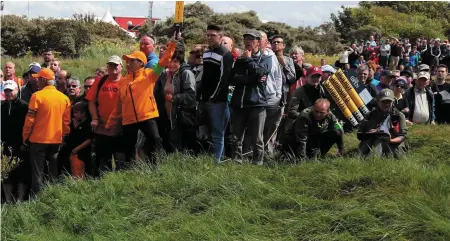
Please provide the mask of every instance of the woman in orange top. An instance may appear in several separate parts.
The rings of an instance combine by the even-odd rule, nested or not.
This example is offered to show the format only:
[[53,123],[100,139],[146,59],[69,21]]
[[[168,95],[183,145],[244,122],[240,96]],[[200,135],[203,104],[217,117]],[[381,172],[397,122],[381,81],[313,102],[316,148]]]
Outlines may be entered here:
[[[158,130],[155,118],[159,116],[158,111],[153,93],[155,84],[158,78],[171,59],[177,45],[177,41],[174,34],[164,55],[150,70],[144,68],[147,62],[147,57],[142,51],[136,51],[131,54],[122,56],[127,66],[128,74],[120,79],[121,85],[117,104],[110,116],[106,126],[106,130],[121,124],[123,131],[123,148],[125,149],[126,161],[129,162],[134,156],[138,130],[141,130],[145,135],[149,145],[147,154],[152,154],[156,151],[161,148],[161,139]],[[148,155],[152,160],[155,155]]]

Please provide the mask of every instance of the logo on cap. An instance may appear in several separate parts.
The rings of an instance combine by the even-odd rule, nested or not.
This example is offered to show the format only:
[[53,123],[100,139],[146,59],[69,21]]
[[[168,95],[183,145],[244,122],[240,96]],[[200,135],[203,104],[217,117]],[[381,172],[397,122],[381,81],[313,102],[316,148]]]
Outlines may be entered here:
[[391,93],[388,91],[386,91],[385,94],[386,97],[389,97]]

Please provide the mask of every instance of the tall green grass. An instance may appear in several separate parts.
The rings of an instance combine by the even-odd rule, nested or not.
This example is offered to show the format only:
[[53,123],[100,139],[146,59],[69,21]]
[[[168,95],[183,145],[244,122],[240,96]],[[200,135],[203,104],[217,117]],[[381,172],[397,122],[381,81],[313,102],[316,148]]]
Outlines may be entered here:
[[[68,70],[72,75],[72,77],[76,77],[83,81],[86,77],[94,75],[97,68],[102,67],[106,67],[106,62],[111,55],[117,55],[122,57],[122,55],[131,53],[132,51],[139,50],[138,44],[132,45],[126,45],[120,42],[96,41],[95,43],[83,49],[80,55],[81,57],[76,59],[66,58],[61,58],[57,57],[61,65],[61,69]],[[8,61],[12,61],[16,66],[16,75],[21,76],[27,70],[30,63],[37,62],[41,64],[44,62],[42,57],[28,55],[21,58],[2,58],[2,63],[6,63]]]
[[449,126],[415,126],[410,129],[409,142],[412,148],[409,155],[401,160],[387,159],[362,159],[352,155],[358,144],[354,134],[347,134],[345,140],[348,153],[343,157],[298,163],[280,163],[280,159],[269,160],[265,166],[239,165],[230,161],[217,166],[209,156],[192,157],[176,154],[160,158],[161,163],[155,168],[140,162],[130,171],[109,173],[100,180],[75,181],[68,178],[62,183],[51,185],[38,195],[36,200],[15,205],[2,206],[2,240],[219,240],[450,240],[450,159]]

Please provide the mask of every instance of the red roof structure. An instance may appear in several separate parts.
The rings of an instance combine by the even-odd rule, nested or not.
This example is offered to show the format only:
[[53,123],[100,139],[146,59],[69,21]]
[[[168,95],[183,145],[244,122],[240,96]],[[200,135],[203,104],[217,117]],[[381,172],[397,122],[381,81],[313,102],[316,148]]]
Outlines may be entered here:
[[[145,25],[146,22],[148,18],[140,17],[121,17],[113,16],[114,19],[120,27],[131,32],[138,32],[138,28],[141,26]],[[154,24],[157,20],[161,20],[158,18],[152,18],[152,23]],[[131,22],[131,25],[129,25],[129,22]]]

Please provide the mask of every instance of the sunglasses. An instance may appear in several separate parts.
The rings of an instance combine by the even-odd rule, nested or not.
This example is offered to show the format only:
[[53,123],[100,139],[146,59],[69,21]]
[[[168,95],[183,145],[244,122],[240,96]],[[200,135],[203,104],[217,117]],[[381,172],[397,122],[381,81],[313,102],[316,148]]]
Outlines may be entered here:
[[273,41],[272,44],[282,44],[284,42],[282,41]]
[[396,88],[403,88],[403,85],[395,85]]
[[84,85],[84,88],[91,88],[92,85]]
[[78,86],[76,85],[69,85],[66,87],[71,88],[78,88]]

